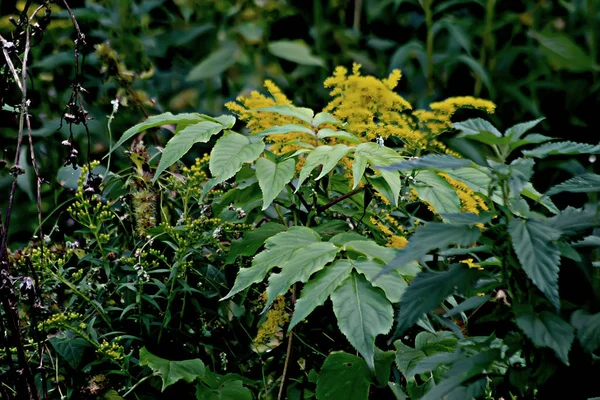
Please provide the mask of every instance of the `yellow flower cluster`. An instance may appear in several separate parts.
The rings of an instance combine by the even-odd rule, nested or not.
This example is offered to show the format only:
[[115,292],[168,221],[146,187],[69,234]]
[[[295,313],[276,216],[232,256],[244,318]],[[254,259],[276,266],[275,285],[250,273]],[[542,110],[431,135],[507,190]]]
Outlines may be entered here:
[[452,179],[448,174],[442,173],[438,174],[445,179],[455,190],[460,200],[461,204],[462,211],[477,214],[477,215],[482,211],[487,211],[488,207],[482,197],[481,197],[472,190],[465,184],[459,181]]
[[[72,312],[70,313],[58,313],[53,315],[44,321],[40,322],[38,325],[38,330],[42,331],[47,330],[69,326],[71,322],[80,320],[84,317],[81,314]],[[86,325],[82,323],[84,329]]]
[[99,165],[99,161],[92,161],[89,166],[85,165],[81,168],[81,173],[78,180],[78,184],[74,203],[66,209],[76,221],[94,231],[98,231],[100,226],[105,222],[113,218],[114,215],[109,205],[103,202],[101,198],[96,194],[89,196],[85,194],[84,187],[88,178],[89,172]]
[[461,260],[460,263],[466,264],[469,268],[473,268],[479,270],[483,270],[484,268],[479,264],[475,262],[474,261],[472,258],[467,258],[469,259]]
[[190,191],[192,196],[198,197],[202,194],[202,189],[208,179],[208,175],[206,172],[206,167],[208,166],[210,159],[210,154],[204,154],[202,158],[196,158],[194,164],[190,167],[184,167],[183,172],[185,179],[185,190]]
[[124,356],[124,347],[119,345],[115,342],[111,343],[104,341],[99,346],[95,352],[99,355],[107,358],[114,362],[118,363],[123,360]]
[[[261,325],[257,333],[257,335],[254,341],[255,345],[264,343],[268,341],[279,332],[281,331],[282,326],[289,322],[290,317],[285,308],[285,300],[283,296],[277,296],[273,304],[272,309],[268,312],[265,320]],[[262,296],[266,298],[266,293]]]
[[383,235],[387,238],[386,246],[401,249],[405,247],[408,243],[408,241],[405,236],[405,231],[398,221],[385,210],[381,210],[382,218],[383,222],[374,217],[370,217],[370,222],[380,230]]

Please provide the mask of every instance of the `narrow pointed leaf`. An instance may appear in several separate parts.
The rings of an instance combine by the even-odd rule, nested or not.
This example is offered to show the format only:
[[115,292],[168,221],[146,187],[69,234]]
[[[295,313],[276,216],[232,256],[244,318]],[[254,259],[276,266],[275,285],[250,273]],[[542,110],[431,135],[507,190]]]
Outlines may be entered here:
[[510,137],[511,141],[512,141],[511,146],[514,146],[514,142],[521,138],[524,134],[536,126],[546,118],[540,118],[535,120],[525,122],[514,125],[505,131],[505,136]]
[[321,172],[316,179],[319,179],[331,171],[338,163],[352,148],[342,144],[334,146],[323,145],[318,147],[309,154],[299,176],[298,187],[299,188],[317,166],[323,165]]
[[271,161],[266,158],[260,158],[255,162],[256,170],[256,175],[263,194],[263,204],[262,211],[269,207],[272,202],[292,179],[294,175],[295,167],[295,160],[291,159],[278,163]]
[[600,154],[600,145],[595,145],[567,141],[563,142],[546,143],[532,150],[525,150],[521,153],[529,157],[544,158],[550,155],[566,155],[589,154]]

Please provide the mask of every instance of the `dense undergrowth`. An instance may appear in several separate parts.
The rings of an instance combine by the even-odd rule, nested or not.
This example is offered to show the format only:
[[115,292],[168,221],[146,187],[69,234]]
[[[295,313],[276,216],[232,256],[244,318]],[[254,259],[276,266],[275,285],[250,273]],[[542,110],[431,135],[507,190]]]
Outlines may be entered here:
[[[512,10],[493,1],[315,2],[310,10],[312,30],[298,43],[280,25],[291,24],[309,6],[272,2],[102,2],[19,4],[15,20],[1,19],[0,98],[5,153],[0,178],[6,190],[0,223],[0,322],[0,399],[166,398],[199,399],[547,399],[571,381],[598,372],[596,350],[600,347],[598,197],[600,178],[593,169],[600,146],[589,134],[597,122],[589,111],[598,108],[597,13],[593,0],[554,5],[540,0],[525,10]],[[600,395],[594,382],[582,382],[570,397],[585,399]],[[399,39],[378,37],[378,24],[400,27]],[[549,107],[545,89],[561,93]],[[191,48],[202,49],[206,58],[195,61]],[[481,29],[468,30],[473,22],[482,20]],[[545,58],[527,58],[532,51]]]

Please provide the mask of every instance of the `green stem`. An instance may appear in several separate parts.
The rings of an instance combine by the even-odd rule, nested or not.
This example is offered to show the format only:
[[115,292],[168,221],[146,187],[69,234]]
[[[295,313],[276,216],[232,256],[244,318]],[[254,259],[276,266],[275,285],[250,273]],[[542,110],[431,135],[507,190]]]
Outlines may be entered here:
[[434,40],[433,31],[433,20],[432,13],[431,4],[433,0],[423,0],[423,6],[425,13],[425,21],[427,30],[426,45],[427,68],[426,72],[427,86],[429,95],[433,94],[434,87],[433,76],[433,48]]
[[158,375],[156,372],[152,374],[144,377],[144,378],[141,379],[133,386],[122,396],[123,398],[127,396],[133,392],[138,386],[147,380],[153,377],[158,376]]
[[[485,14],[485,22],[479,61],[480,65],[485,68],[488,61],[488,50],[491,56],[494,49],[493,46],[494,39],[492,35],[492,25],[494,17],[495,0],[487,0]],[[474,95],[479,96],[482,89],[482,82],[481,77],[477,74],[474,90]],[[489,61],[491,61],[493,57],[490,57]],[[491,64],[486,66],[491,68]]]

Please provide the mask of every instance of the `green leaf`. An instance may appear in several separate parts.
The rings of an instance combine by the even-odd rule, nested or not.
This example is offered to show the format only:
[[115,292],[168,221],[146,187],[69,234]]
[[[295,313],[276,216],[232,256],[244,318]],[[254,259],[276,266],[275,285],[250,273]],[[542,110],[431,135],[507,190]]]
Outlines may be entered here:
[[511,146],[513,146],[516,141],[521,138],[523,134],[524,134],[536,126],[545,119],[543,117],[538,119],[521,123],[514,125],[506,130],[504,136],[511,138]]
[[567,141],[563,142],[546,143],[531,150],[526,150],[522,151],[523,155],[530,157],[544,158],[550,155],[567,155],[590,154],[600,154],[600,145],[595,145]]
[[566,235],[571,235],[592,227],[598,226],[600,223],[599,219],[600,215],[599,211],[596,207],[588,206],[582,209],[577,209],[570,206],[548,220],[548,225],[559,230]]
[[315,308],[323,304],[335,290],[349,275],[353,267],[353,263],[349,260],[337,260],[317,273],[304,287],[300,296],[295,305],[293,316],[288,328],[289,331],[300,322],[306,318]]
[[373,287],[363,276],[353,272],[334,292],[331,296],[334,311],[340,330],[363,357],[370,369],[374,369],[375,338],[380,334],[387,334],[392,327],[393,317],[392,307],[382,291]]
[[572,178],[568,180],[549,189],[546,193],[547,197],[553,195],[563,192],[573,192],[582,193],[595,192],[600,191],[600,175],[595,174],[591,173],[587,173]]
[[277,57],[302,65],[325,67],[322,59],[312,54],[311,50],[305,42],[299,41],[279,40],[281,41],[270,42],[268,45],[269,52]]
[[528,182],[521,191],[521,195],[533,200],[538,203],[542,205],[552,213],[554,214],[558,214],[559,210],[549,197],[543,195],[534,188],[532,184]]
[[66,331],[64,332],[59,332],[55,335],[49,337],[49,341],[60,356],[67,361],[72,368],[77,369],[81,363],[85,351],[90,345],[85,339],[78,337],[71,331]]
[[476,309],[491,299],[489,295],[484,296],[474,296],[467,299],[451,309],[444,314],[444,317],[452,317],[459,314],[472,309]]
[[541,48],[551,65],[556,68],[565,69],[574,72],[583,72],[599,69],[592,58],[568,36],[562,33],[544,34],[534,31],[530,31],[529,34],[540,43]]
[[373,241],[363,237],[365,239],[356,240],[348,238],[349,240],[342,245],[342,250],[347,251],[352,251],[360,253],[364,255],[369,259],[376,259],[380,260],[384,263],[388,263],[394,259],[398,252],[398,250],[393,248],[380,246]]
[[568,356],[574,337],[573,328],[566,322],[559,317],[547,311],[543,311],[537,315],[532,309],[516,310],[516,323],[519,327],[537,346],[544,347],[548,347],[554,350],[558,358],[568,366],[569,364]]
[[380,175],[385,181],[390,190],[390,193],[382,193],[390,202],[394,206],[398,205],[398,202],[401,189],[401,182],[400,178],[399,173],[395,171],[379,170]]
[[555,242],[560,235],[560,232],[548,225],[538,221],[533,220],[513,219],[509,224],[508,229],[512,239],[513,247],[523,269],[531,280],[557,309],[561,308],[558,290],[559,257],[559,252]]
[[211,54],[190,70],[186,78],[186,82],[193,82],[219,75],[236,63],[241,53],[239,47],[234,43],[227,43],[226,45],[222,46]]
[[132,127],[125,131],[121,137],[111,149],[109,154],[122,145],[126,141],[138,133],[151,128],[173,124],[191,124],[206,121],[206,117],[200,114],[191,114],[187,113],[174,115],[169,112],[158,115],[149,117],[147,120]]
[[281,224],[272,222],[269,222],[253,230],[245,233],[241,239],[233,241],[230,247],[225,264],[231,264],[240,256],[253,256],[264,243],[269,238],[285,230],[285,226]]
[[323,145],[318,147],[309,154],[299,176],[297,191],[299,190],[302,184],[308,177],[312,171],[314,169],[319,165],[323,165],[321,172],[316,179],[317,180],[329,173],[348,152],[353,149],[343,144],[339,144],[334,146]]
[[418,157],[385,167],[378,167],[382,169],[404,171],[404,170],[425,169],[437,169],[442,170],[462,168],[473,164],[470,160],[456,158],[456,157],[448,155],[429,154],[422,157]]
[[541,143],[552,140],[554,140],[557,138],[534,133],[528,135],[524,138],[510,143],[510,149],[511,151],[528,144],[536,144]]
[[325,128],[319,130],[317,134],[318,139],[322,139],[330,137],[340,138],[354,144],[361,143],[361,141],[354,135],[348,132],[341,130],[334,130],[329,128]]
[[478,224],[485,224],[491,222],[491,221],[495,215],[490,212],[483,212],[478,215],[473,213],[462,212],[460,213],[444,214],[440,214],[445,223],[454,224],[466,224],[472,226]]
[[211,173],[216,180],[217,184],[222,182],[234,176],[241,168],[244,163],[249,163],[257,159],[265,148],[264,142],[260,141],[252,143],[249,138],[240,134],[231,131],[230,133],[220,138],[215,144],[211,152],[209,166]]
[[355,157],[364,156],[370,165],[376,167],[390,166],[390,165],[399,163],[404,161],[404,157],[401,156],[394,150],[385,146],[381,147],[376,143],[368,142],[356,146]]
[[315,136],[315,133],[309,128],[302,125],[296,124],[288,124],[280,126],[274,126],[267,129],[261,132],[255,134],[252,136],[259,136],[261,137],[271,135],[282,134],[286,134],[292,132],[299,132],[306,133],[312,136]]
[[443,178],[433,171],[424,170],[419,172],[416,177],[417,183],[411,185],[417,193],[420,199],[430,203],[437,213],[458,213],[461,211],[460,200],[456,192],[450,184]]
[[365,155],[356,151],[354,155],[354,160],[352,164],[353,181],[353,185],[352,189],[354,190],[360,182],[365,172],[367,165],[368,159]]
[[369,369],[365,361],[351,354],[341,352],[330,354],[326,359],[317,380],[316,396],[318,400],[342,399],[349,400],[364,400],[368,398],[369,388],[371,383],[369,379],[370,373]]
[[120,396],[117,391],[113,389],[110,389],[104,393],[102,399],[105,400],[123,400],[123,397]]
[[218,133],[225,128],[222,124],[209,121],[203,121],[198,123],[188,125],[169,140],[163,152],[152,182],[154,183],[162,172],[167,168],[183,157],[191,148],[196,143],[207,143],[213,135]]
[[395,358],[395,352],[390,350],[386,351],[382,351],[376,347],[374,359],[375,363],[375,376],[378,387],[383,387],[387,386],[390,377],[391,367],[394,362]]
[[255,256],[252,263],[252,267],[240,269],[233,287],[229,293],[222,300],[227,299],[250,286],[251,284],[261,282],[272,268],[279,265],[283,262],[288,259],[291,253],[308,245],[320,241],[320,236],[313,230],[305,227],[295,226],[266,240],[265,245],[265,250]]
[[262,210],[264,210],[270,206],[272,202],[292,179],[293,179],[296,163],[294,159],[289,159],[280,163],[276,163],[265,158],[259,158],[255,164],[256,168],[256,175],[263,194],[263,205]]
[[235,374],[221,375],[207,371],[201,383],[198,384],[196,392],[196,398],[199,400],[253,400],[252,392],[249,389],[244,387],[240,376]]
[[590,314],[584,310],[576,310],[571,316],[571,324],[576,330],[577,337],[583,349],[590,353],[595,352],[600,346],[600,313]]
[[385,264],[382,264],[374,260],[359,260],[354,262],[354,266],[357,271],[365,276],[372,285],[383,290],[388,300],[392,303],[398,303],[408,286],[408,285],[398,270],[394,270],[381,279],[376,279],[385,267]]
[[495,128],[491,123],[483,119],[479,118],[476,118],[452,124],[454,128],[461,131],[463,134],[458,136],[467,136],[471,139],[478,136],[486,134],[486,138],[490,136],[497,138],[503,138],[502,133]]
[[295,282],[307,282],[312,274],[324,268],[326,264],[334,260],[340,248],[329,242],[318,242],[309,244],[289,254],[287,259],[276,266],[281,267],[281,272],[271,275],[269,279],[269,284],[266,291],[268,297],[265,308],[269,306],[275,299],[279,295],[284,294]]
[[509,186],[514,196],[519,196],[521,192],[529,183],[529,181],[533,175],[534,171],[533,170],[535,163],[534,161],[530,159],[519,158],[514,160],[513,160],[509,166],[510,175],[509,180]]
[[315,127],[319,127],[319,126],[324,124],[341,125],[341,122],[335,118],[332,114],[325,112],[320,112],[315,115],[312,122],[312,126]]
[[313,110],[308,108],[296,107],[288,104],[284,105],[273,106],[251,110],[251,111],[256,112],[274,112],[278,114],[294,117],[299,119],[307,123],[307,124],[311,124],[313,119],[314,114]]
[[205,374],[205,364],[199,359],[195,359],[180,361],[170,361],[151,354],[144,346],[140,350],[139,364],[143,366],[148,366],[156,374],[161,377],[163,383],[161,391],[163,391],[169,386],[182,379],[187,382],[191,383]]
[[459,264],[452,264],[447,271],[424,271],[418,274],[412,281],[403,295],[400,302],[400,311],[398,315],[398,324],[396,328],[396,336],[400,335],[413,325],[427,312],[438,306],[444,299],[458,290],[459,292],[464,291],[469,288],[474,280],[477,276],[477,271],[461,263]]

